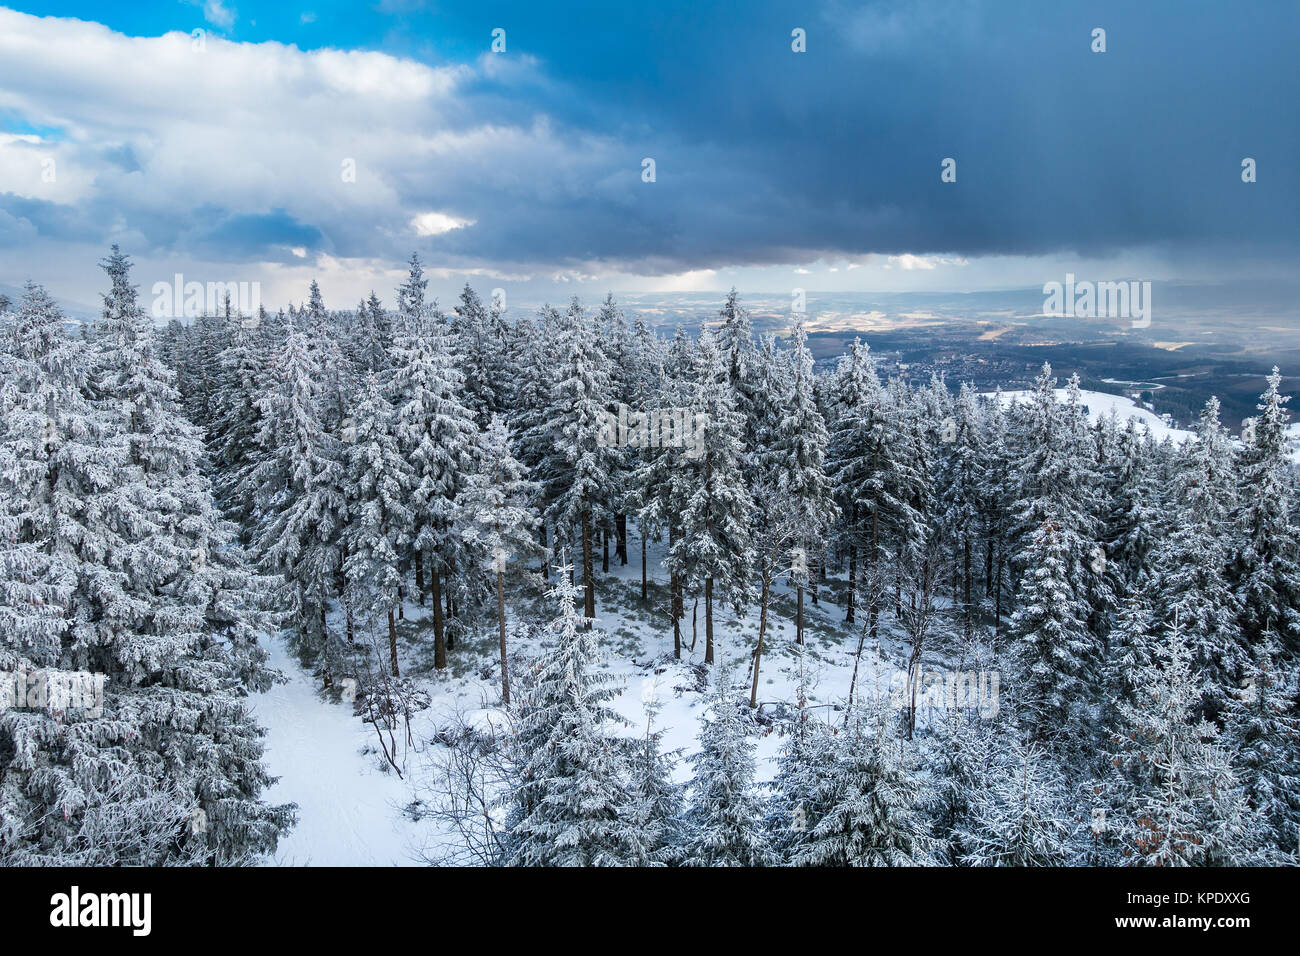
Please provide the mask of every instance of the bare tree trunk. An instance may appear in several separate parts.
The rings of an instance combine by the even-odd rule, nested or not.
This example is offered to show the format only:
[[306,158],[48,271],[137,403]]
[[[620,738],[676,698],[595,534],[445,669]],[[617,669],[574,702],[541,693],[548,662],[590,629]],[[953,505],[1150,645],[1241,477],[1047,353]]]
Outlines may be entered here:
[[641,598],[643,602],[648,601],[648,582],[647,559],[647,547],[646,534],[642,530],[641,539]]
[[988,537],[986,544],[985,567],[985,597],[990,596],[992,592],[993,582],[993,573],[994,545],[992,537]]
[[750,706],[755,709],[757,705],[757,693],[759,681],[759,673],[768,613],[768,605],[770,594],[771,572],[765,568],[762,575],[760,602],[760,625],[754,659]]
[[628,538],[627,521],[627,514],[621,513],[616,516],[616,556],[620,560],[620,564],[625,567],[628,563],[628,555],[627,542]]
[[506,620],[502,572],[498,571],[496,575],[501,663],[502,673],[502,685],[503,703],[509,706],[510,700],[509,681],[507,659]]
[[697,596],[693,605],[692,622],[692,642],[689,650],[693,653],[696,647],[698,634],[698,612],[699,600]]
[[584,616],[588,619],[594,619],[595,612],[594,578],[593,561],[592,518],[589,504],[584,501],[581,523],[584,583]]
[[706,638],[705,664],[714,664],[713,610],[713,577],[708,577],[705,581]]
[[845,718],[846,726],[853,707],[856,680],[858,674],[860,662],[868,630],[868,625],[864,623],[859,637],[849,691],[848,692]]
[[609,573],[609,560],[610,556],[609,541],[609,531],[607,527],[601,529],[602,553],[602,573]]
[[872,519],[872,536],[871,549],[868,558],[868,572],[873,595],[870,602],[870,625],[873,642],[877,639],[880,596],[880,585],[878,564],[879,560],[879,515],[878,508],[873,510]]
[[803,631],[803,625],[804,617],[803,613],[804,601],[804,589],[801,583],[797,585],[797,605],[796,630],[797,644],[801,646],[804,644]]
[[390,650],[390,655],[391,673],[394,678],[400,676],[399,671],[397,653],[397,636],[395,619],[393,610],[390,608],[387,614]]
[[[671,571],[670,576],[670,604],[673,621],[674,641],[674,659],[681,659],[682,636],[681,631],[681,619],[684,613],[684,605],[682,593],[681,579],[676,571]],[[672,523],[668,525],[669,552],[671,553],[675,538]]]
[[423,556],[421,550],[417,548],[414,555],[416,586],[419,603],[423,607],[425,602],[423,564]]
[[850,524],[849,564],[848,585],[848,592],[846,602],[846,609],[845,622],[849,624],[855,623],[856,588],[857,582],[857,542],[853,530],[856,525],[856,502],[852,507],[852,516]]
[[431,601],[434,620],[435,654],[434,664],[436,669],[445,669],[447,665],[447,647],[445,638],[442,595],[441,590],[441,576],[435,561],[430,568]]
[[971,580],[972,546],[968,536],[964,542],[964,571],[963,576],[964,598],[964,622],[965,636],[968,641],[973,635],[972,609],[972,587]]
[[542,576],[544,581],[549,581],[549,567],[550,561],[547,552],[547,527],[545,521],[543,520],[540,527],[540,544],[542,548]]
[[1000,636],[1001,634],[1002,604],[1002,596],[1003,592],[1002,583],[1004,557],[1000,552],[997,561],[996,571],[995,594],[995,625],[994,634]]

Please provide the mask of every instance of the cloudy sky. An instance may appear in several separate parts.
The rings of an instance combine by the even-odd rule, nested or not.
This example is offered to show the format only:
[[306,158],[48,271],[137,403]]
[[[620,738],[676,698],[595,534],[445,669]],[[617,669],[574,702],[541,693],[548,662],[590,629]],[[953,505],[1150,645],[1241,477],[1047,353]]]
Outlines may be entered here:
[[[101,281],[93,265],[112,241],[133,255],[142,287],[180,271],[188,281],[261,281],[264,301],[302,300],[309,279],[319,277],[328,304],[346,308],[372,287],[389,300],[403,261],[418,249],[444,295],[466,281],[534,297],[622,290],[973,290],[1040,286],[1070,270],[1087,277],[1215,280],[1293,276],[1300,239],[1300,5],[1291,0],[1046,3],[1039,0],[917,0],[910,2],[709,3],[701,0],[608,3],[228,0],[19,3],[0,10],[0,286],[35,278],[65,297],[91,303]],[[1242,183],[1243,158],[1256,160],[1257,182]],[[956,182],[940,181],[944,158],[956,160]],[[805,31],[806,53],[792,50],[794,29]],[[1092,52],[1097,27],[1105,30],[1106,52]],[[504,52],[493,52],[494,30],[504,31]],[[654,182],[643,181],[645,159],[654,159]]]

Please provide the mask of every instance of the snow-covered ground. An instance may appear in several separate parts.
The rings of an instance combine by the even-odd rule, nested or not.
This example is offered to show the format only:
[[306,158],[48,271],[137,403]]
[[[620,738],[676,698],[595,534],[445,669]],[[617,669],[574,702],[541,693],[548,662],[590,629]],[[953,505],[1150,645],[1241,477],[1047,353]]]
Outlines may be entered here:
[[351,715],[351,706],[323,701],[317,694],[311,679],[277,641],[272,641],[271,661],[289,680],[254,698],[254,714],[268,732],[266,762],[272,773],[281,779],[264,795],[270,803],[296,802],[299,806],[299,822],[281,842],[271,863],[283,865],[328,865],[351,866],[410,864],[416,862],[410,847],[412,826],[396,810],[410,800],[408,787],[394,774],[381,772],[372,756],[362,755],[362,747],[373,742],[374,729]]

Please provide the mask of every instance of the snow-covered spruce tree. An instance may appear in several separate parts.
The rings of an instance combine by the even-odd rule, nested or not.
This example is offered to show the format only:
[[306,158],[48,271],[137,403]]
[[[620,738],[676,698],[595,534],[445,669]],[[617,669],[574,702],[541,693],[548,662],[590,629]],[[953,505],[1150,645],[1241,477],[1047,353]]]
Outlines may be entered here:
[[109,447],[106,420],[85,401],[87,358],[84,347],[66,336],[59,308],[42,287],[29,283],[21,300],[0,329],[0,492],[0,616],[0,647],[32,667],[59,667],[66,643],[90,647],[94,642],[94,609],[88,587],[95,554],[106,545],[101,539],[112,531],[97,504],[112,492],[126,465],[122,447]]
[[487,427],[493,415],[503,413],[505,408],[501,389],[508,380],[504,366],[503,343],[498,319],[486,309],[478,295],[467,283],[462,291],[459,304],[455,307],[451,330],[455,340],[459,367],[463,377],[462,400],[481,430]]
[[622,866],[637,859],[636,849],[628,845],[626,833],[630,799],[627,789],[627,746],[607,729],[619,717],[607,706],[614,689],[594,668],[598,657],[598,631],[585,625],[574,609],[578,590],[568,581],[568,568],[558,568],[549,594],[558,611],[547,632],[554,643],[521,682],[517,696],[517,732],[514,741],[514,777],[509,798],[505,862],[513,866]]
[[[688,492],[689,461],[685,458],[686,449],[656,441],[651,446],[638,449],[638,466],[629,479],[629,507],[635,511],[642,538],[643,584],[642,593],[648,600],[648,582],[646,537],[659,539],[666,534],[670,550],[681,534],[680,505]],[[640,408],[684,407],[690,396],[690,384],[686,377],[693,367],[691,346],[683,331],[678,327],[671,351],[661,356],[654,383],[658,387],[653,390],[647,387],[642,393]],[[669,572],[669,611],[672,622],[675,659],[680,659],[682,646],[681,618],[682,614],[682,580],[677,570],[666,560]]]
[[740,303],[737,291],[733,286],[719,313],[721,325],[717,333],[717,344],[733,394],[735,408],[745,426],[742,442],[747,454],[752,455],[757,447],[757,432],[760,416],[755,406],[756,398],[755,394],[761,375],[761,360],[753,340],[752,320],[749,313]]
[[753,505],[746,486],[741,438],[743,423],[735,410],[733,395],[711,332],[706,329],[700,335],[696,357],[695,391],[692,403],[686,459],[691,463],[684,482],[685,496],[679,501],[681,534],[670,550],[669,565],[688,579],[703,581],[705,602],[705,664],[714,663],[714,593],[716,585],[737,612],[748,602],[754,559],[749,527]]
[[396,430],[403,454],[414,466],[416,481],[411,503],[416,518],[412,542],[419,586],[423,570],[429,572],[435,642],[435,667],[442,670],[447,664],[448,639],[443,610],[443,583],[462,564],[462,544],[456,530],[458,499],[465,477],[472,472],[478,431],[471,413],[460,400],[461,376],[454,363],[451,337],[445,318],[435,309],[430,315],[423,298],[427,283],[417,256],[413,255],[407,281],[398,291],[401,315],[393,352],[392,378],[387,389],[396,409]]
[[629,789],[630,800],[623,813],[624,839],[631,851],[628,861],[629,865],[644,866],[660,866],[674,864],[681,856],[681,832],[682,798],[681,787],[672,781],[674,755],[663,751],[663,731],[655,729],[655,719],[660,705],[652,700],[646,703],[647,720],[645,734],[628,755]]
[[940,430],[942,446],[946,454],[940,468],[938,500],[942,502],[939,525],[945,539],[952,542],[957,573],[955,581],[960,598],[963,633],[967,641],[973,637],[975,619],[974,596],[975,552],[980,532],[979,519],[982,487],[988,477],[983,470],[985,456],[979,416],[973,392],[967,383],[963,383],[950,418],[945,419]]
[[690,759],[695,772],[689,786],[690,801],[685,820],[684,864],[694,866],[746,866],[767,865],[774,860],[762,822],[762,807],[754,789],[755,746],[750,734],[747,710],[736,696],[722,667],[716,667],[709,703],[710,714],[699,735],[700,751]]
[[835,731],[830,725],[815,718],[807,704],[802,656],[806,651],[796,645],[793,651],[800,663],[793,725],[777,759],[777,774],[771,786],[766,825],[773,852],[782,863],[789,863],[807,847],[817,824],[833,807],[835,798],[831,770],[835,757]]
[[543,518],[538,537],[545,553],[542,563],[543,579],[550,577],[548,555],[555,550],[547,547],[554,543],[548,538],[547,516],[558,493],[552,468],[555,464],[549,416],[549,404],[553,367],[549,339],[545,336],[542,323],[522,317],[514,325],[510,340],[508,373],[512,380],[506,420],[512,435],[512,453],[528,470],[531,479],[538,483],[537,509]]
[[527,479],[526,468],[510,454],[511,436],[501,416],[494,413],[481,440],[480,469],[468,478],[463,493],[463,528],[461,532],[474,564],[487,569],[495,580],[503,703],[511,703],[507,657],[504,579],[510,568],[520,568],[541,549],[534,534],[539,521],[532,505],[537,491],[536,485]]
[[[99,334],[85,365],[61,337],[62,319],[45,296],[33,294],[23,317],[29,325],[15,356],[31,376],[6,377],[0,459],[22,467],[5,470],[5,483],[23,480],[25,508],[7,504],[1,514],[12,535],[0,551],[7,566],[15,549],[23,562],[16,580],[0,592],[4,618],[17,621],[22,630],[0,632],[0,667],[26,663],[105,676],[103,710],[6,709],[0,716],[0,754],[6,754],[0,791],[0,860],[18,864],[153,865],[172,863],[239,863],[270,849],[292,820],[292,807],[267,807],[258,797],[270,780],[261,764],[262,740],[242,698],[270,682],[252,624],[259,583],[245,571],[229,525],[220,519],[199,466],[203,451],[195,429],[181,419],[171,376],[154,351],[152,324],[137,304],[126,258],[115,248],[103,264],[111,279]],[[32,441],[30,412],[40,409],[39,440]],[[16,615],[9,611],[13,597],[29,606]],[[51,415],[49,399],[57,394],[60,407]],[[34,648],[25,635],[44,638]]]
[[[641,316],[637,315],[633,322],[620,364],[625,368],[622,384],[624,395],[620,399],[630,407],[645,411],[665,402],[664,351],[660,341]],[[657,449],[642,447],[628,450],[622,480],[622,506],[625,512],[620,529],[624,559],[626,563],[627,539],[626,514],[639,512],[645,501],[640,472],[644,465],[657,454]],[[648,601],[648,538],[659,536],[655,524],[637,520],[641,549],[641,595],[643,601]],[[622,317],[619,309],[616,315]]]
[[852,715],[834,741],[832,762],[823,770],[830,806],[811,829],[809,837],[792,857],[795,865],[828,866],[890,866],[923,865],[931,861],[934,847],[925,812],[935,797],[930,776],[916,766],[914,757],[903,748],[910,746],[894,732],[882,701],[877,706]]
[[985,435],[980,502],[980,518],[984,544],[984,594],[988,613],[992,615],[994,639],[1000,638],[1003,627],[1004,601],[1013,582],[1013,575],[1008,572],[1014,547],[1014,521],[1013,506],[1017,488],[1013,454],[1008,442],[1009,425],[1007,413],[999,393],[985,405],[984,426]]
[[[596,321],[606,344],[605,348],[610,370],[610,392],[612,407],[636,408],[643,382],[653,372],[640,364],[652,353],[643,352],[641,341],[634,337],[623,312],[611,293],[607,293]],[[636,464],[636,448],[628,446],[619,448],[617,472],[612,476],[617,493],[616,498],[611,504],[611,515],[601,531],[603,548],[602,571],[608,573],[610,534],[615,538],[615,556],[622,566],[627,564],[627,514],[630,489],[628,479]]]
[[368,299],[359,302],[354,315],[353,326],[345,337],[345,351],[353,373],[360,381],[368,374],[378,374],[382,378],[387,370],[388,356],[392,346],[392,332],[391,323],[373,289]]
[[1103,699],[1100,714],[1101,725],[1113,733],[1124,727],[1123,714],[1139,703],[1139,694],[1146,690],[1138,684],[1152,663],[1153,645],[1149,636],[1156,622],[1151,597],[1145,590],[1135,590],[1118,600],[1112,625],[1108,637],[1107,655],[1102,670]]
[[258,435],[259,461],[253,473],[258,484],[258,525],[253,540],[264,570],[281,578],[275,596],[303,656],[313,660],[322,649],[327,638],[326,615],[340,560],[340,537],[346,515],[343,454],[338,439],[325,431],[321,418],[319,369],[306,334],[293,326],[276,364],[275,374],[259,403],[262,425]]
[[395,413],[374,373],[370,373],[354,416],[354,434],[347,435],[345,491],[349,518],[343,536],[344,570],[350,590],[349,598],[356,597],[367,610],[386,615],[391,675],[399,676],[395,611],[400,598],[402,579],[402,558],[411,540],[416,520],[410,503],[416,479],[413,467],[402,455],[395,427]]
[[1195,714],[1216,721],[1250,666],[1250,653],[1241,630],[1242,603],[1227,578],[1232,552],[1231,514],[1236,500],[1230,440],[1218,420],[1218,399],[1211,398],[1202,414],[1195,441],[1187,442],[1180,454],[1170,496],[1173,517],[1170,530],[1151,557],[1155,593],[1159,595],[1160,621],[1169,626],[1176,618],[1191,652],[1193,670],[1202,692]]
[[1158,485],[1157,463],[1148,452],[1146,442],[1150,430],[1139,431],[1136,419],[1130,419],[1118,436],[1113,461],[1109,462],[1106,488],[1109,504],[1102,533],[1109,575],[1122,591],[1141,585],[1151,569],[1150,556],[1163,530],[1162,499]]
[[1067,729],[1080,718],[1088,693],[1088,679],[1093,650],[1092,636],[1087,627],[1087,607],[1078,597],[1071,578],[1072,560],[1077,541],[1060,522],[1049,518],[1038,528],[1022,558],[1025,569],[1018,595],[1019,604],[1008,626],[1025,709],[1024,718],[1035,740],[1045,740]]
[[1193,717],[1200,693],[1192,671],[1190,651],[1177,623],[1147,635],[1152,662],[1139,672],[1136,704],[1121,706],[1121,729],[1114,736],[1113,766],[1122,773],[1121,783],[1111,786],[1108,822],[1120,847],[1120,860],[1128,864],[1168,866],[1244,865],[1260,861],[1259,851],[1266,834],[1260,815],[1250,807],[1213,723]]
[[984,785],[995,750],[1002,744],[997,735],[998,722],[983,719],[963,708],[951,709],[945,720],[932,722],[933,733],[922,736],[920,743],[935,782],[935,796],[933,808],[933,833],[938,845],[937,853],[946,865],[960,865],[974,846],[965,839],[965,831],[972,819],[972,804],[976,790]]
[[555,528],[576,535],[581,549],[584,589],[584,616],[595,618],[594,529],[609,518],[609,503],[616,499],[614,479],[619,467],[619,451],[603,432],[607,429],[606,416],[611,405],[609,363],[597,329],[575,296],[560,326],[556,349],[558,363],[550,397],[550,430],[554,441],[553,462],[550,468],[558,494],[551,508]]
[[229,344],[218,356],[220,373],[209,446],[215,474],[214,481],[221,503],[228,515],[244,529],[248,527],[254,514],[256,489],[243,479],[254,464],[261,421],[257,403],[268,384],[269,358],[265,351],[263,325],[268,320],[265,310],[260,307],[257,315],[241,321]]
[[824,540],[828,528],[838,515],[832,484],[826,473],[825,459],[829,438],[825,423],[813,397],[813,360],[806,344],[806,334],[800,322],[793,330],[793,379],[783,413],[765,449],[766,464],[775,480],[775,493],[787,497],[795,507],[799,532],[799,545],[805,559],[797,563],[794,575],[797,592],[796,642],[803,645],[803,595],[809,581],[808,566],[813,560],[812,548]]
[[1100,662],[1101,640],[1091,626],[1097,586],[1105,571],[1104,552],[1097,540],[1095,477],[1087,449],[1090,443],[1083,409],[1078,400],[1077,378],[1071,380],[1069,403],[1062,407],[1056,400],[1050,366],[1044,365],[1029,405],[1023,410],[1024,442],[1016,515],[1020,530],[1018,607],[1008,629],[1019,664],[1022,697],[1035,739],[1042,740],[1067,730],[1074,736],[1088,728],[1085,709],[1097,685],[1096,675]]
[[1300,722],[1295,711],[1296,681],[1294,670],[1289,675],[1279,660],[1279,650],[1272,634],[1266,634],[1246,672],[1245,686],[1227,702],[1225,709],[1225,745],[1232,754],[1234,772],[1243,785],[1247,802],[1262,818],[1269,831],[1273,846],[1288,863],[1295,863],[1300,835]]
[[1004,738],[968,795],[968,810],[957,839],[964,850],[962,863],[975,866],[1057,866],[1070,864],[1077,856],[1067,785],[1064,776],[1049,753],[1032,741]]
[[879,479],[881,455],[887,453],[883,447],[884,423],[881,413],[883,393],[875,362],[867,346],[856,339],[850,352],[841,357],[836,376],[834,412],[827,455],[827,469],[835,489],[835,497],[843,519],[837,526],[839,543],[849,554],[848,589],[845,598],[845,623],[855,623],[859,583],[862,577],[859,566],[863,559],[873,573],[879,558],[880,540],[880,511],[875,502],[885,489]]
[[1293,519],[1294,479],[1288,451],[1287,426],[1289,415],[1285,407],[1290,398],[1279,393],[1281,377],[1276,366],[1267,379],[1267,388],[1257,407],[1260,413],[1246,430],[1246,439],[1240,462],[1240,503],[1235,518],[1237,543],[1231,578],[1243,607],[1242,623],[1249,647],[1258,647],[1266,630],[1276,634],[1285,657],[1292,662],[1300,658],[1300,570],[1296,527]]

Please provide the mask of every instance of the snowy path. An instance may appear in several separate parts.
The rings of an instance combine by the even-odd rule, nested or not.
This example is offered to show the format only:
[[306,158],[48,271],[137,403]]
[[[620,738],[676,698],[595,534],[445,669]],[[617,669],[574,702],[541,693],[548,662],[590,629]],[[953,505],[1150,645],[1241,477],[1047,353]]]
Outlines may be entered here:
[[252,698],[255,717],[268,730],[266,762],[272,775],[281,778],[263,797],[273,803],[292,801],[299,805],[299,823],[280,842],[273,863],[292,866],[313,865],[365,866],[414,865],[410,824],[404,822],[398,809],[410,799],[405,784],[394,775],[379,772],[374,756],[361,755],[360,748],[371,742],[369,727],[351,715],[349,707],[320,700],[314,691],[311,679],[274,639],[271,643],[271,663],[290,680]]

